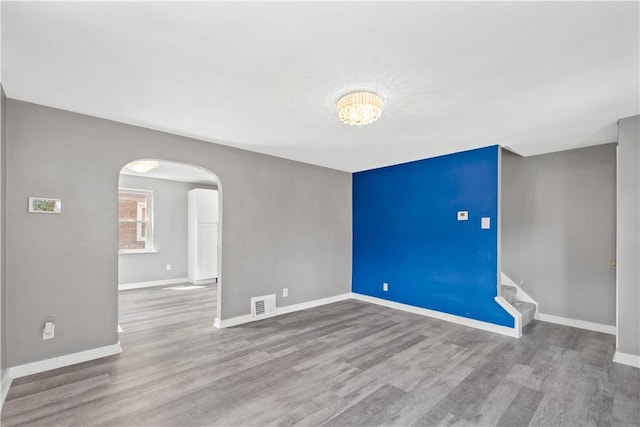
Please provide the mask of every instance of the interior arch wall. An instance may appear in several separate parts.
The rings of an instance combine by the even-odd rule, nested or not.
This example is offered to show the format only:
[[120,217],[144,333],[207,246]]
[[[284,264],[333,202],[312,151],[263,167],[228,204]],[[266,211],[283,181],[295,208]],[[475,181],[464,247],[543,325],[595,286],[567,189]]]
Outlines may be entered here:
[[[250,313],[250,297],[275,293],[280,307],[348,293],[351,283],[351,174],[92,117],[9,99],[7,107],[7,217],[11,225],[7,230],[8,365],[13,366],[117,343],[117,191],[119,171],[130,159],[151,157],[196,165],[215,172],[224,186],[224,229],[221,265],[224,277],[220,316],[222,320]],[[56,197],[63,201],[60,215],[34,215],[27,212],[28,196]],[[48,316],[56,316],[56,339],[42,341],[41,325]],[[283,287],[289,287],[289,297],[281,297]]]

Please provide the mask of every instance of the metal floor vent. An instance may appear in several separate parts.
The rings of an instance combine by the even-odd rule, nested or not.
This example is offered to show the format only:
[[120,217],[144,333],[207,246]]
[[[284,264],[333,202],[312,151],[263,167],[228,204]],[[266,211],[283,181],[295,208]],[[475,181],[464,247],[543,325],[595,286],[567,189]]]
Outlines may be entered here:
[[275,315],[276,311],[276,297],[275,293],[270,295],[255,297],[251,298],[252,314],[253,318],[261,318],[270,316]]

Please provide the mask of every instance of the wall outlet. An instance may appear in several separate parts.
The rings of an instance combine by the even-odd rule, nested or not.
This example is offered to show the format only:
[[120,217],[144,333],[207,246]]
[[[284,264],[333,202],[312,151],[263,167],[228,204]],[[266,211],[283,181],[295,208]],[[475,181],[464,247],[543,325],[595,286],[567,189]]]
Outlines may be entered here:
[[458,211],[457,214],[457,220],[460,221],[466,221],[469,219],[468,216],[468,211]]
[[387,292],[388,290],[388,283],[384,282],[382,286],[383,287],[383,291]]
[[47,320],[44,325],[43,328],[43,340],[53,339],[55,335],[55,324],[53,320]]
[[170,264],[166,264],[166,271],[171,271],[172,269],[172,265]]
[[282,291],[282,296],[284,297],[288,297],[288,288],[283,288]]

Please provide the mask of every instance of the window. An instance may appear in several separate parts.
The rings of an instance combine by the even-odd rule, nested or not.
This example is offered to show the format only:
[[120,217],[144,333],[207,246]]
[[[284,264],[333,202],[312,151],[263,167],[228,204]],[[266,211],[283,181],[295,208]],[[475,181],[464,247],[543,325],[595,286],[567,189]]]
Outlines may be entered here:
[[152,210],[153,192],[148,190],[119,189],[119,250],[127,252],[141,252],[153,250],[152,217]]

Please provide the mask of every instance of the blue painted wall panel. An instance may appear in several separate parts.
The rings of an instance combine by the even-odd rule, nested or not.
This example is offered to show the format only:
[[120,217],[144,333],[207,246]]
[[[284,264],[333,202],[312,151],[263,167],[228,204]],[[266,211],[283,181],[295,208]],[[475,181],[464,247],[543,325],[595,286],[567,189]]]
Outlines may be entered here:
[[[497,223],[498,217],[498,146],[484,148],[353,174],[353,292],[466,317],[513,328],[513,319],[493,300],[497,293],[498,257]],[[491,217],[491,229],[480,229],[481,217]],[[469,211],[469,221],[457,221],[457,213],[461,210]],[[389,282],[389,292],[382,291],[382,282]]]

